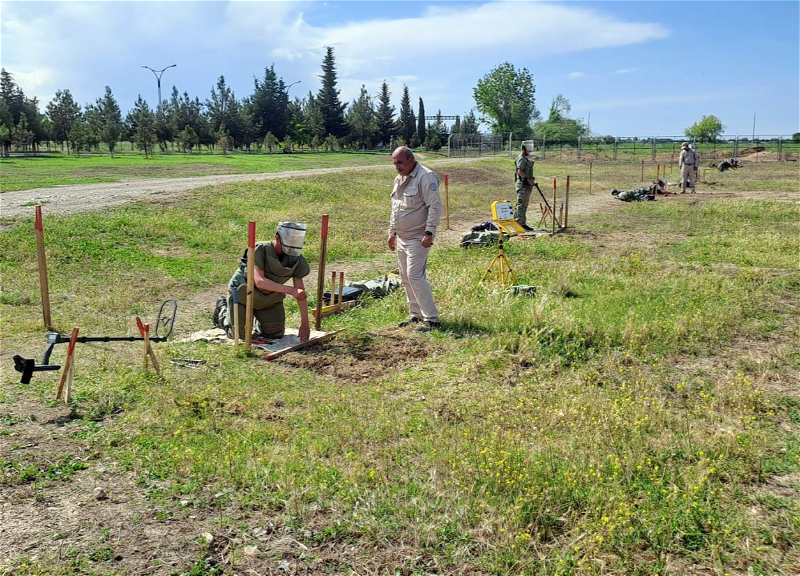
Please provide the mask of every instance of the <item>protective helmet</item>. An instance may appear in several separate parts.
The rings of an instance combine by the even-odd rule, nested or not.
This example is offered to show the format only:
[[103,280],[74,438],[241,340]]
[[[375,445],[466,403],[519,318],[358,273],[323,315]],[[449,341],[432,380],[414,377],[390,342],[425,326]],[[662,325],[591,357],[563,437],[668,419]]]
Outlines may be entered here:
[[278,222],[277,233],[280,239],[280,243],[284,253],[291,256],[297,256],[301,255],[307,227],[305,223],[287,222]]

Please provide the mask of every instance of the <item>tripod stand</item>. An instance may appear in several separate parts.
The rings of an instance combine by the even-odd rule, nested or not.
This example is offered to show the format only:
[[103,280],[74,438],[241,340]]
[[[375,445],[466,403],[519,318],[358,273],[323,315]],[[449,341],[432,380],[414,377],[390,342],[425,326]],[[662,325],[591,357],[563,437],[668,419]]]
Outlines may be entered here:
[[498,281],[505,287],[509,280],[513,280],[514,283],[518,283],[517,277],[512,268],[510,261],[504,251],[503,242],[504,233],[502,228],[499,233],[499,242],[498,253],[493,259],[483,276],[481,281],[485,280],[488,276],[497,274]]

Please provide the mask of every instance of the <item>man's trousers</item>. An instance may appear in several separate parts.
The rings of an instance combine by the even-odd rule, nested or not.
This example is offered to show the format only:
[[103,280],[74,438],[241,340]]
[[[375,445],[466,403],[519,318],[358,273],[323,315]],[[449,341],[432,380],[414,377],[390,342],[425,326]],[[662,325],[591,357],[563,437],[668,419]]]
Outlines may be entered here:
[[430,249],[423,246],[419,238],[406,240],[396,237],[396,249],[401,280],[406,291],[409,308],[410,316],[430,321],[439,321],[438,311],[434,302],[431,287],[426,277],[426,271],[428,256]]

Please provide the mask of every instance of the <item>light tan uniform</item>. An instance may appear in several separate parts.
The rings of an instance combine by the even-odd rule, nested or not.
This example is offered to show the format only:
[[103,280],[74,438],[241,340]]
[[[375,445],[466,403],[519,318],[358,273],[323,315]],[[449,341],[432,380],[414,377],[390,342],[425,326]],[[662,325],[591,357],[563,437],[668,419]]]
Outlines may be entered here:
[[687,185],[691,188],[693,194],[696,192],[696,169],[699,164],[699,155],[693,150],[690,148],[681,151],[679,159],[679,166],[681,170],[681,189],[684,193]]
[[442,212],[442,205],[436,173],[418,163],[407,177],[399,175],[395,178],[391,198],[391,213],[388,234],[396,238],[396,249],[401,280],[406,291],[409,306],[410,316],[428,321],[439,321],[438,311],[434,302],[430,285],[426,277],[426,267],[430,248],[423,247],[422,240],[427,230],[435,236]]

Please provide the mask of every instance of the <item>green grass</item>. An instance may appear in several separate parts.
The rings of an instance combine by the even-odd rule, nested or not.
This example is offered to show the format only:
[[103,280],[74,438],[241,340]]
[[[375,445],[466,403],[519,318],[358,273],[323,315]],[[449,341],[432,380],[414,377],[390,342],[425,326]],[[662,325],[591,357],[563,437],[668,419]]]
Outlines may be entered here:
[[388,153],[367,152],[363,153],[317,153],[303,152],[291,154],[187,154],[157,155],[149,158],[139,155],[118,155],[113,158],[105,155],[20,157],[0,159],[0,192],[52,187],[60,185],[117,182],[124,179],[190,177],[225,174],[258,173],[305,170],[315,168],[387,164]]
[[[173,342],[155,345],[159,358],[203,358],[207,367],[193,371],[166,365],[164,381],[142,371],[139,345],[79,346],[73,410],[79,418],[103,420],[104,426],[84,427],[79,440],[133,473],[160,518],[180,518],[179,498],[192,498],[192,514],[215,520],[247,544],[250,515],[264,514],[310,550],[295,562],[312,570],[425,574],[470,570],[487,574],[685,574],[689,568],[716,574],[788,574],[798,566],[800,438],[797,391],[785,386],[800,370],[796,313],[800,297],[797,256],[800,246],[796,206],[785,202],[720,198],[697,203],[674,199],[620,206],[611,213],[570,215],[571,233],[525,241],[513,239],[505,247],[521,283],[538,286],[536,297],[514,296],[492,281],[479,281],[496,250],[463,249],[437,241],[428,269],[445,329],[429,336],[388,329],[407,314],[404,295],[398,293],[323,321],[325,330],[347,329],[324,354],[309,348],[298,363],[264,363],[227,347]],[[381,172],[326,175],[313,180],[240,183],[194,191],[167,207],[137,204],[89,215],[45,218],[53,318],[62,330],[79,325],[82,333],[134,333],[132,316],[152,317],[162,298],[179,297],[178,334],[209,327],[210,310],[192,304],[222,292],[242,250],[249,219],[258,222],[260,238],[270,235],[276,221],[291,218],[309,222],[306,254],[316,270],[320,213],[330,213],[329,269],[346,269],[369,279],[396,266],[384,245],[391,168]],[[2,345],[37,357],[43,344],[31,219],[19,219],[0,234]],[[437,171],[449,174],[453,221],[475,223],[488,219],[489,202],[508,192],[508,158],[469,164],[442,164]],[[14,374],[4,361],[0,413],[21,399],[51,399],[57,373],[37,373],[29,388],[13,384]],[[535,168],[540,181],[570,176],[573,199],[588,195],[588,167],[542,162]],[[636,186],[637,167],[594,167],[593,194],[609,196],[610,187]],[[81,572],[112,573],[103,563],[115,553],[111,542],[72,560]],[[797,190],[797,171],[774,165],[760,175],[775,190]],[[39,560],[11,559],[20,574],[34,574],[49,562],[69,573],[69,559],[58,560],[41,550]],[[179,573],[213,573],[220,558],[203,549]],[[16,472],[35,462],[20,455],[5,463],[5,483],[20,483]],[[719,185],[726,190],[745,190],[738,171]],[[13,431],[18,422],[8,415],[0,425]],[[296,305],[288,303],[289,323],[297,323]],[[778,479],[792,488],[771,490]]]

